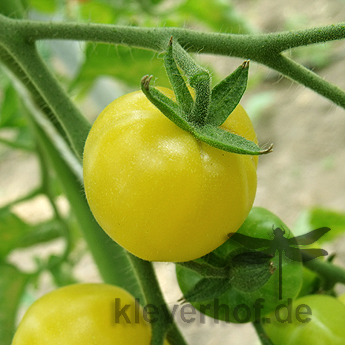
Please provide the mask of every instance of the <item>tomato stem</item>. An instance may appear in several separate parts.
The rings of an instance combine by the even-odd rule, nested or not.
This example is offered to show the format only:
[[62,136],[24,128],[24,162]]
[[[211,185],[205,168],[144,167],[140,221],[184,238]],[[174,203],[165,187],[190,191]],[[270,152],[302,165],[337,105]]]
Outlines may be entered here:
[[258,321],[256,321],[252,323],[260,340],[262,345],[274,345],[273,343],[268,336],[265,331],[260,321],[256,320]]
[[[128,254],[129,259],[136,274],[145,298],[145,302],[147,306],[154,306],[162,312],[164,316],[171,315],[166,304],[157,279],[152,263],[141,259],[131,254]],[[166,335],[171,345],[188,345],[171,318],[163,317],[159,317],[155,320],[152,320],[152,336],[151,345],[163,345],[163,344]]]

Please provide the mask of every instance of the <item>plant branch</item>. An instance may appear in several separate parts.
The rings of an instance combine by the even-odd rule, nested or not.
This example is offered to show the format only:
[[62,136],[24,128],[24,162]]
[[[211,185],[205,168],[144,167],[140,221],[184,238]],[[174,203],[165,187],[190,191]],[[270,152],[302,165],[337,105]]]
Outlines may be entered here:
[[144,294],[146,306],[153,306],[159,313],[157,319],[151,321],[152,329],[152,338],[151,345],[162,345],[166,334],[170,344],[173,345],[187,345],[187,344],[173,321],[171,314],[167,307],[151,262],[145,261],[131,254],[127,254],[140,283],[143,294]]
[[[165,50],[172,35],[176,39],[191,52],[207,53],[238,57],[255,61],[274,69],[291,79],[298,82],[331,100],[336,104],[345,108],[345,92],[337,87],[327,82],[311,71],[283,56],[279,53],[285,50],[300,46],[337,40],[345,38],[345,23],[303,30],[265,34],[249,35],[206,33],[191,30],[176,28],[153,28],[121,26],[98,24],[68,23],[51,23],[11,19],[0,15],[0,42],[12,52],[13,47],[17,46],[16,58],[21,54],[20,61],[25,62],[27,67],[34,61],[34,65],[26,71],[34,71],[29,75],[30,79],[38,75],[37,70],[41,64],[32,52],[26,57],[26,49],[23,49],[23,44],[32,45],[36,40],[47,39],[61,39],[89,41],[125,45],[157,51]],[[53,82],[46,72],[46,67],[41,72],[48,78],[43,78],[45,87]],[[18,46],[18,42],[13,43],[13,35],[21,38],[22,44]],[[76,109],[66,100],[65,104],[75,113]],[[62,94],[63,99],[67,98]]]
[[[315,259],[303,262],[304,265],[311,270],[317,273],[324,278],[327,282],[331,283],[332,282],[345,284],[345,270],[342,268],[332,264],[332,263],[326,261]],[[302,251],[302,258],[309,259],[310,257],[306,253]]]
[[267,335],[261,323],[257,321],[256,321],[252,323],[260,340],[262,345],[274,345]]
[[[190,46],[191,51],[199,52],[202,48],[202,52],[215,54],[236,56],[246,58],[263,52],[276,54],[291,48],[341,39],[345,39],[345,23],[336,24],[314,28],[301,30],[264,34],[250,35],[207,33],[178,28],[155,28],[120,26],[101,24],[67,23],[52,23],[24,20],[14,20],[0,15],[0,28],[7,26],[16,27],[27,42],[45,39],[60,39],[79,40],[128,45],[147,49],[158,50],[165,49],[171,36],[178,38],[181,44]],[[3,36],[10,34],[10,30],[5,30],[0,36],[0,42]]]
[[318,75],[312,71],[295,62],[289,58],[280,54],[271,58],[265,59],[263,63],[267,66],[277,71],[295,81],[300,83],[332,101],[339,106],[345,108],[345,92],[338,87],[328,82]]

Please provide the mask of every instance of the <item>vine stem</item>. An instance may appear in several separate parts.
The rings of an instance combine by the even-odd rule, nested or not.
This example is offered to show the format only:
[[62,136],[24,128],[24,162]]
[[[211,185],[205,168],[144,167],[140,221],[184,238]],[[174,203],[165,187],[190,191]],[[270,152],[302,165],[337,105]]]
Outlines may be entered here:
[[262,345],[274,345],[267,335],[263,328],[262,324],[260,322],[256,321],[252,323],[260,340]]
[[[81,113],[75,105],[70,99],[68,95],[65,91],[59,84],[37,52],[35,44],[28,43],[20,37],[15,36],[12,41],[6,46],[7,54],[7,58],[15,61],[24,74],[24,78],[28,79],[30,84],[35,88],[34,94],[38,92],[44,102],[52,111],[54,115],[64,129],[65,133],[74,152],[81,162],[86,137],[91,127],[91,125]],[[24,83],[29,83],[26,79]]]
[[[326,261],[315,259],[307,261],[303,262],[303,263],[306,267],[322,276],[329,284],[334,283],[340,283],[345,284],[345,270],[342,268],[332,264],[332,263]],[[309,258],[308,254],[302,251],[302,259],[305,258]]]
[[166,335],[168,340],[171,345],[187,345],[187,344],[175,324],[171,318],[171,314],[167,307],[156,276],[152,263],[141,259],[131,254],[127,254],[136,274],[145,298],[146,307],[153,307],[156,312],[163,315],[152,321],[152,338],[151,345],[163,345],[164,339]]
[[182,45],[188,47],[189,52],[207,53],[230,56],[234,56],[255,61],[274,69],[291,79],[296,81],[322,95],[341,107],[345,108],[345,92],[324,80],[316,74],[280,54],[285,50],[311,44],[337,40],[345,38],[345,23],[303,30],[265,34],[249,35],[206,33],[191,30],[176,28],[146,28],[97,24],[69,23],[51,23],[11,19],[0,15],[0,41],[5,47],[13,45],[13,34],[22,37],[22,42],[33,43],[37,40],[46,39],[58,39],[79,40],[126,45],[157,51],[165,50],[171,36],[177,38]]

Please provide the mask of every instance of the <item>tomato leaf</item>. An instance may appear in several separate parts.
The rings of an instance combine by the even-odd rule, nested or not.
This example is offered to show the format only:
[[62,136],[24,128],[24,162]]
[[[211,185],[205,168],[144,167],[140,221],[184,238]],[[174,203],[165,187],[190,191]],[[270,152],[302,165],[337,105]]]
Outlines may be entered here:
[[261,148],[253,142],[246,139],[245,138],[224,129],[210,125],[206,125],[201,127],[195,127],[193,133],[195,137],[211,146],[215,147],[228,152],[232,152],[240,154],[244,154],[257,155],[269,153],[272,149],[272,145],[266,149]]
[[143,76],[141,83],[141,88],[143,92],[150,102],[154,105],[168,118],[178,126],[183,129],[190,132],[192,131],[191,125],[187,122],[186,117],[183,111],[178,104],[158,90],[149,86],[151,78],[150,76]]
[[211,97],[211,101],[208,116],[206,120],[206,123],[218,126],[222,125],[239,103],[246,89],[247,83],[249,66],[249,62],[245,61],[242,65],[238,67],[235,71],[216,85],[212,90]]
[[144,70],[148,75],[154,72],[161,86],[169,86],[167,77],[162,68],[163,61],[154,57],[154,53],[150,51],[106,44],[96,44],[88,43],[86,49],[85,60],[77,76],[70,86],[70,91],[78,90],[82,96],[88,92],[97,78],[101,76],[111,76],[125,83],[131,87],[138,87]]
[[198,302],[207,301],[216,298],[220,296],[228,290],[231,286],[229,278],[203,278],[190,290],[179,300],[185,303],[186,301],[191,302]]
[[56,11],[57,7],[57,1],[55,0],[43,0],[45,1],[39,0],[28,0],[29,4],[29,6],[41,12],[48,13],[52,13]]
[[184,114],[188,114],[191,112],[193,105],[193,99],[186,84],[184,79],[180,73],[173,56],[172,37],[171,38],[168,47],[167,52],[164,57],[165,65],[169,79],[175,93],[178,104],[182,107]]
[[331,230],[317,240],[319,244],[336,239],[339,236],[343,235],[345,230],[345,214],[334,210],[318,207],[314,207],[302,213],[299,219],[295,225],[293,230],[296,235],[301,235],[309,232],[316,229],[324,227],[329,227]]
[[262,252],[258,251],[252,252],[245,252],[235,255],[231,260],[230,267],[231,277],[231,285],[235,288],[241,291],[248,292],[256,291],[262,287],[269,279],[273,275],[274,269],[270,260],[272,257]]
[[250,31],[249,26],[245,20],[236,12],[233,6],[230,2],[226,2],[219,0],[187,0],[180,6],[179,11],[186,22],[197,21],[199,24],[206,25],[217,32],[229,30],[233,33],[249,33]]
[[15,321],[18,305],[26,285],[28,281],[28,276],[19,271],[16,267],[8,264],[2,263],[0,266],[0,332],[1,345],[10,345],[11,343],[15,328]]

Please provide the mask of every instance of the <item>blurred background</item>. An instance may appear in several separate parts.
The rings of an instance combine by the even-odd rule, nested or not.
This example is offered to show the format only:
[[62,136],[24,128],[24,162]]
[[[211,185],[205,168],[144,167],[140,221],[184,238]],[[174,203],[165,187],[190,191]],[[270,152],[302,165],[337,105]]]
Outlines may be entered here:
[[[330,226],[334,235],[327,238],[326,249],[337,253],[336,262],[344,266],[345,261],[344,236],[333,238],[345,229],[345,111],[311,90],[305,88],[258,64],[251,62],[248,88],[241,102],[254,122],[260,144],[274,143],[274,152],[260,158],[258,170],[258,189],[255,205],[264,207],[275,213],[297,234],[323,226]],[[4,291],[10,286],[21,288],[29,274],[31,282],[23,292],[16,295],[14,302],[21,306],[19,313],[12,311],[18,321],[28,306],[40,295],[59,286],[78,281],[84,282],[101,281],[97,269],[80,234],[74,215],[57,182],[54,186],[54,208],[48,198],[39,189],[44,174],[34,148],[34,141],[21,110],[21,99],[6,69],[0,68],[0,261],[10,263],[13,270],[9,273],[0,266],[0,322],[4,321]],[[0,12],[13,17],[44,21],[83,22],[155,27],[178,27],[212,32],[252,34],[309,28],[345,21],[345,0],[289,0],[162,0],[1,0]],[[39,52],[86,117],[92,122],[104,107],[122,94],[139,89],[140,78],[146,74],[154,74],[155,85],[170,86],[164,71],[162,54],[121,46],[56,40],[38,42]],[[344,40],[294,49],[284,53],[345,90],[345,47]],[[206,325],[179,323],[190,344],[217,344],[242,345],[259,343],[251,325],[215,324],[209,319]],[[212,72],[214,83],[232,72],[242,61],[236,58],[204,55],[194,57]],[[181,295],[174,278],[174,265],[162,263],[155,265],[168,303],[172,306]],[[67,261],[53,270],[47,270],[46,262],[62,254],[65,245],[56,211],[70,228],[72,248]]]

